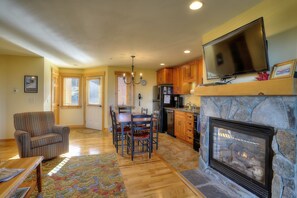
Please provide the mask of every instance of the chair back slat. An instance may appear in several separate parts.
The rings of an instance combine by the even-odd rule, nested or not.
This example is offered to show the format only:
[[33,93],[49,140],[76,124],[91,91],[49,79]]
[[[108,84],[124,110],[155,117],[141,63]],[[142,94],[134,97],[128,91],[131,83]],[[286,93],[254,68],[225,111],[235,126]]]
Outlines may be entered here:
[[118,113],[132,113],[132,107],[130,106],[119,106],[118,109]]
[[152,130],[152,115],[140,114],[142,115],[135,115],[131,114],[131,121],[132,131],[138,131],[143,130],[148,131]]

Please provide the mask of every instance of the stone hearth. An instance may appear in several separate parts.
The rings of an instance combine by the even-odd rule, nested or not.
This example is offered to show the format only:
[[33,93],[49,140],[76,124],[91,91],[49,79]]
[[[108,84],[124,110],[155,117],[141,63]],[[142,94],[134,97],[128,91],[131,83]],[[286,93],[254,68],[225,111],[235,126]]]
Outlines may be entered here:
[[274,127],[275,131],[272,144],[272,148],[275,153],[274,153],[272,165],[273,169],[272,192],[272,197],[297,197],[297,170],[296,150],[297,118],[297,96],[265,96],[243,97],[237,96],[235,97],[201,97],[201,107],[200,111],[201,129],[199,168],[202,170],[209,168],[208,160],[209,158],[209,117],[213,117],[244,122],[264,125]]

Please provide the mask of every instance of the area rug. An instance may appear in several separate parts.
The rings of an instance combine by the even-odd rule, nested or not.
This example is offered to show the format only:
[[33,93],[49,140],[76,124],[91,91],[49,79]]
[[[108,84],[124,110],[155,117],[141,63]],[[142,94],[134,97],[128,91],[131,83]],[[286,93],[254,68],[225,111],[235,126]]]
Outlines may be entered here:
[[77,132],[78,133],[86,134],[90,134],[102,132],[103,131],[92,129],[88,129],[82,128],[84,129],[70,129]]
[[[43,162],[42,167],[42,193],[38,195],[37,188],[31,195],[31,197],[107,197],[127,197],[126,191],[121,173],[117,161],[116,154],[112,153],[107,154],[92,155],[64,158],[55,158],[55,159]],[[35,176],[31,176],[28,180],[35,179]]]

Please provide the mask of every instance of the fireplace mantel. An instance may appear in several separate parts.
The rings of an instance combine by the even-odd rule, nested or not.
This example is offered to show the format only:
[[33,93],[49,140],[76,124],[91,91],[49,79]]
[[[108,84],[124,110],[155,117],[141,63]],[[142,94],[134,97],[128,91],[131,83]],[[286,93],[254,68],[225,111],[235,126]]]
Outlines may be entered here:
[[285,78],[281,79],[277,79],[264,81],[257,81],[234,84],[219,85],[211,86],[199,86],[195,88],[195,95],[200,96],[259,96],[263,95],[268,96],[292,96],[297,95],[297,79],[291,78]]

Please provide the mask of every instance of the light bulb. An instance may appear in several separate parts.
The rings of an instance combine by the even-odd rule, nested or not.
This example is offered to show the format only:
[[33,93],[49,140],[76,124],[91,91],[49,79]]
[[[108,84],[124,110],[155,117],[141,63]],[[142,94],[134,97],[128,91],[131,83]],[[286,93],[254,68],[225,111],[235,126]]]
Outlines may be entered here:
[[189,6],[191,10],[198,10],[199,9],[203,6],[202,2],[198,1],[194,1],[189,5],[191,6]]

